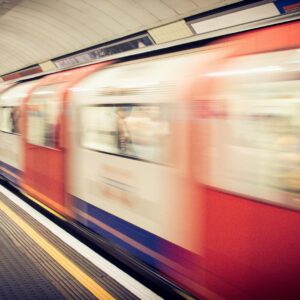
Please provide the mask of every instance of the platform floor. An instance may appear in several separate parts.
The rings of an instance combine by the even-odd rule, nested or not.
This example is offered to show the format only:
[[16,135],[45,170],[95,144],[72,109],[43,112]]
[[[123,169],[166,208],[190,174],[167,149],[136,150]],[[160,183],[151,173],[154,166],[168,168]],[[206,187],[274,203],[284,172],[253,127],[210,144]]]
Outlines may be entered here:
[[[23,299],[114,299],[136,299],[140,298],[135,295],[68,245],[11,200],[7,196],[0,192],[0,299]],[[149,296],[152,300],[157,298]]]

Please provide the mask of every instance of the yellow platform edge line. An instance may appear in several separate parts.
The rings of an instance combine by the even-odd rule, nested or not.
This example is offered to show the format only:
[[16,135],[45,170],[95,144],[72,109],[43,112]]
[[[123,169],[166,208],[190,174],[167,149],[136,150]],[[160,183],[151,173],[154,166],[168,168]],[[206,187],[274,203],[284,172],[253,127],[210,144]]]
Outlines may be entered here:
[[103,300],[111,300],[116,299],[111,295],[102,287],[98,284],[84,272],[76,265],[71,261],[60,251],[54,246],[35,230],[19,216],[12,210],[6,205],[0,201],[0,209],[10,218],[33,240],[44,250],[56,261],[71,275],[89,291],[97,298]]

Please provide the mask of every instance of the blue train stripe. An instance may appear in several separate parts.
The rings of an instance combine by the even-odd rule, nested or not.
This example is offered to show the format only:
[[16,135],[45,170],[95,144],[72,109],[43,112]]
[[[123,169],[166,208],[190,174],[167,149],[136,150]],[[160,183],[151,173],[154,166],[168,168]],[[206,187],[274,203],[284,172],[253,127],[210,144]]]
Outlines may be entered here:
[[184,273],[183,266],[188,266],[190,262],[195,260],[196,255],[185,249],[149,232],[120,218],[113,215],[84,201],[72,195],[73,202],[75,207],[76,216],[77,220],[95,232],[108,239],[138,258],[155,268],[161,268],[162,266],[166,269],[173,269],[180,273]]
[[19,186],[22,173],[22,171],[2,161],[0,161],[0,171],[1,175],[16,185],[18,185]]

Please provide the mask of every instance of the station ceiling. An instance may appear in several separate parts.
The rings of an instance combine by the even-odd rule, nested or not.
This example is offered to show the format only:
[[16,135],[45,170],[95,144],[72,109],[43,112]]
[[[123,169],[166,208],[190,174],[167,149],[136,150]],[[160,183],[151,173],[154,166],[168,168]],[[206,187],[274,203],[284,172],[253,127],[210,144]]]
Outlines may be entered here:
[[56,57],[119,38],[180,20],[187,17],[227,5],[243,1],[237,0],[0,0],[0,74],[5,74],[36,64],[42,63]]

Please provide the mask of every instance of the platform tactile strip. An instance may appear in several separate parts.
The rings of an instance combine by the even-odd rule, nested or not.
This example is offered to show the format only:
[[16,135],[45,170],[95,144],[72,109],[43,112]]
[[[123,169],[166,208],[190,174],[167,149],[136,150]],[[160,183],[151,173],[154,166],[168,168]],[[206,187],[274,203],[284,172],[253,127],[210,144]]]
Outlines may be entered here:
[[[2,230],[0,232],[0,299],[11,300],[9,299],[15,300],[20,299],[24,300],[41,299],[66,299],[59,291],[28,258],[25,254],[21,252],[17,246],[11,241],[9,236]],[[0,215],[0,223],[3,219],[1,213]]]

